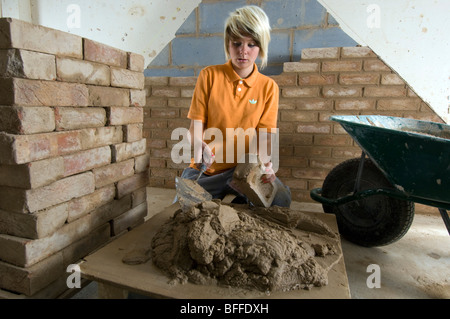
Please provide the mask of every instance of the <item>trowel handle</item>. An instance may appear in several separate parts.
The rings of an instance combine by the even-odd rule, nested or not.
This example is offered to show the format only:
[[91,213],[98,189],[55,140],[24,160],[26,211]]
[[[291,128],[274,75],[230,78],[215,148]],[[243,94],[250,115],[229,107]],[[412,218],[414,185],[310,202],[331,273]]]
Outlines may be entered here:
[[208,166],[204,163],[202,163],[200,167],[200,172],[195,181],[198,181],[201,175],[206,171],[207,167]]

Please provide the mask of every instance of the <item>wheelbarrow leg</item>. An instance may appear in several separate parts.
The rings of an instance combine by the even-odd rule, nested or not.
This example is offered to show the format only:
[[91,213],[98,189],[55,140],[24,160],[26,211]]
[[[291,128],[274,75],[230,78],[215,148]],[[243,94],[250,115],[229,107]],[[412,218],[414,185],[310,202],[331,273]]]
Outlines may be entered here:
[[450,219],[448,214],[446,210],[441,208],[439,208],[440,213],[444,222],[449,233],[450,236]]
[[365,158],[366,156],[365,152],[363,151],[360,158],[360,162],[358,168],[355,184],[354,189],[354,193],[356,193],[359,191],[360,187],[360,182],[363,170]]

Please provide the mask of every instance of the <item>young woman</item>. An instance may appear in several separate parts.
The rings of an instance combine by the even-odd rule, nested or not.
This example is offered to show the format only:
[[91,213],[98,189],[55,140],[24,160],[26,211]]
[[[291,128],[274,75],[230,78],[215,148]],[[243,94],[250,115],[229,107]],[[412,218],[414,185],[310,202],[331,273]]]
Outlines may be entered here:
[[[235,168],[242,154],[238,154],[239,144],[245,141],[245,152],[249,152],[255,139],[259,143],[256,148],[265,166],[265,171],[261,181],[268,183],[277,183],[278,191],[272,205],[290,207],[291,195],[289,189],[276,177],[269,154],[261,154],[261,150],[271,149],[271,133],[276,133],[279,92],[278,85],[270,78],[260,73],[255,62],[260,57],[262,69],[267,65],[268,46],[270,41],[270,26],[268,17],[263,10],[256,6],[246,6],[231,13],[225,24],[224,39],[224,47],[228,62],[224,64],[206,67],[199,74],[188,115],[191,120],[190,135],[195,154],[190,166],[182,172],[182,178],[195,179],[199,174],[199,169],[202,163],[206,165],[207,169],[198,180],[199,184],[215,198],[223,199],[228,193],[237,194],[229,185]],[[249,133],[243,140],[238,137],[241,132],[251,133],[252,129],[258,137],[253,139]],[[238,197],[234,202],[245,202],[246,198]],[[261,147],[262,143],[267,143],[267,147]],[[201,149],[195,145],[202,145]]]

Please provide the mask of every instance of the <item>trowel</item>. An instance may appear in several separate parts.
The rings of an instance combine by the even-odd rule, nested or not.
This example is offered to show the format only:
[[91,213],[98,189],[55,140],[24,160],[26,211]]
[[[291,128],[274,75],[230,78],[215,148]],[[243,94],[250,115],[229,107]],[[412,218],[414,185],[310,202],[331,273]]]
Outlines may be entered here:
[[201,202],[208,201],[212,199],[212,195],[208,192],[201,186],[198,183],[200,176],[205,172],[207,168],[206,164],[202,163],[199,174],[195,180],[187,179],[176,177],[175,180],[176,189],[178,200],[180,204],[183,211],[188,211],[192,207]]

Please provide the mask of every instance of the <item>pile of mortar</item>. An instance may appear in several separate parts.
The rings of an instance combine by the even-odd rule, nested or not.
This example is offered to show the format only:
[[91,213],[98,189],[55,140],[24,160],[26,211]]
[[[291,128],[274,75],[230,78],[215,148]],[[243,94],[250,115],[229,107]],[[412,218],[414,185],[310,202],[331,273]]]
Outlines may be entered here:
[[[178,210],[159,230],[153,238],[151,256],[153,263],[169,276],[171,284],[190,282],[196,284],[215,285],[242,288],[264,292],[287,291],[298,289],[325,286],[328,282],[328,272],[340,257],[337,235],[324,223],[305,214],[278,207],[264,208],[251,208],[245,205],[226,205],[217,200],[202,202],[186,211]],[[324,262],[326,255],[336,256]]]

